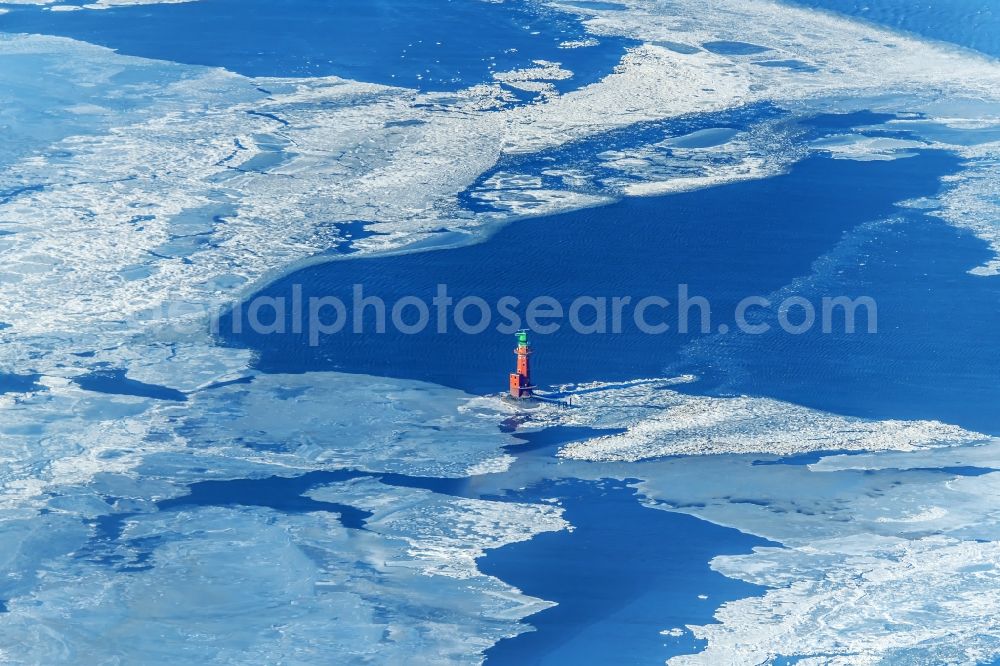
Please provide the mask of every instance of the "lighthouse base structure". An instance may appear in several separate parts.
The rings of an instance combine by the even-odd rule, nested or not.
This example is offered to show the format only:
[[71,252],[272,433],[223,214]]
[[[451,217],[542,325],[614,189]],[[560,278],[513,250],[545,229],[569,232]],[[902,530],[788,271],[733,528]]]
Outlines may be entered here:
[[533,397],[532,390],[534,387],[529,385],[524,376],[518,373],[510,373],[509,398],[520,400],[527,399]]

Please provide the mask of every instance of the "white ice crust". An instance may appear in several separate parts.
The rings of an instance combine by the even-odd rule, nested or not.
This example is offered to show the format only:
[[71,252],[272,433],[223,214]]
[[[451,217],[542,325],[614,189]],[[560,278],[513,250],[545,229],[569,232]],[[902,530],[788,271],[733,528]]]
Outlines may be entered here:
[[[1000,446],[995,440],[980,446],[931,451],[868,454],[856,457],[886,468],[880,475],[866,474],[854,465],[820,463],[810,466],[773,465],[744,468],[722,458],[705,459],[705,468],[681,470],[667,465],[648,472],[640,490],[659,508],[685,511],[771,539],[784,547],[757,547],[752,554],[716,557],[711,566],[727,576],[769,587],[762,595],[724,604],[715,615],[719,623],[687,628],[709,643],[704,652],[671,660],[670,664],[767,664],[780,657],[801,659],[809,664],[858,664],[930,662],[971,664],[989,662],[1000,654],[996,621],[1000,600],[997,594],[997,565],[1000,560],[1000,513],[995,502],[1000,473],[988,471],[1000,464]],[[936,467],[951,457],[986,466],[979,476],[957,476],[955,472],[906,467],[924,460]],[[846,464],[854,455],[834,457]]]
[[562,457],[595,461],[636,461],[674,455],[705,455],[725,453],[766,453],[782,455],[831,450],[854,451],[907,450],[933,446],[950,446],[986,440],[988,436],[936,421],[868,420],[831,414],[772,399],[742,396],[723,398],[689,395],[672,390],[679,379],[665,379],[606,384],[599,383],[561,388],[574,405],[571,409],[549,408],[543,421],[567,425],[581,425],[624,432],[595,437],[566,445],[558,452]]

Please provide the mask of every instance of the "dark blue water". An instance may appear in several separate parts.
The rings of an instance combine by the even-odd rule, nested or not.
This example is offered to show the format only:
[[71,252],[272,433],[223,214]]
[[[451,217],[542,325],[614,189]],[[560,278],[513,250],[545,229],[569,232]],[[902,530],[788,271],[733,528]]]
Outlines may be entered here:
[[356,251],[354,245],[357,241],[380,234],[365,228],[369,223],[365,221],[357,220],[348,221],[333,223],[331,226],[336,230],[337,236],[344,238],[332,251],[337,253],[346,254],[352,253]]
[[[685,361],[674,369],[714,367],[716,376],[695,389],[727,393],[763,394],[839,413],[877,418],[936,419],[993,434],[1000,433],[1000,331],[1000,284],[996,279],[971,276],[967,271],[992,256],[982,241],[937,219],[912,212],[899,224],[879,227],[860,233],[832,254],[819,277],[797,290],[811,300],[821,293],[874,296],[878,305],[878,334],[844,334],[842,325],[835,326],[831,335],[815,330],[803,335],[789,335],[776,328],[765,335],[751,336],[735,334],[698,342],[684,352]],[[773,313],[761,319],[777,327]],[[859,329],[865,330],[862,314]]]
[[500,642],[486,653],[488,664],[659,664],[669,657],[698,651],[703,646],[687,632],[681,637],[667,637],[658,632],[690,624],[712,623],[715,609],[725,601],[762,594],[764,588],[728,578],[709,569],[708,563],[715,555],[743,553],[770,542],[682,514],[647,508],[638,503],[633,490],[618,482],[563,481],[555,484],[547,483],[516,494],[516,498],[530,502],[558,495],[565,510],[564,517],[576,527],[572,532],[548,533],[492,551],[476,562],[481,571],[515,585],[529,595],[562,602],[527,619],[537,630]]
[[264,507],[288,513],[324,511],[339,514],[341,523],[346,527],[359,529],[364,527],[365,520],[371,516],[371,512],[344,504],[316,500],[302,494],[321,482],[331,482],[353,478],[357,474],[329,472],[325,481],[314,476],[286,477],[273,476],[261,479],[245,479],[208,481],[192,484],[187,495],[161,501],[156,504],[160,511],[176,510],[186,507],[209,506],[251,506]]
[[[257,479],[212,480],[190,484],[187,494],[157,502],[157,510],[165,512],[208,506],[241,507],[263,507],[287,513],[328,512],[337,514],[342,526],[355,529],[364,529],[365,522],[372,514],[365,510],[345,504],[315,500],[303,494],[309,490],[320,485],[369,475],[351,470],[339,470],[327,472],[316,472],[296,477],[282,477],[274,476]],[[152,567],[152,555],[164,540],[159,536],[122,539],[126,521],[140,514],[132,512],[120,512],[100,516],[87,523],[95,530],[88,543],[76,552],[76,557],[99,563],[123,573],[146,571]],[[117,498],[107,497],[106,502],[112,506]]]
[[733,41],[712,41],[701,44],[705,49],[711,52],[724,55],[753,55],[763,53],[772,50],[767,47],[745,42]]
[[0,395],[7,393],[17,393],[37,390],[43,388],[37,381],[41,376],[36,374],[24,374],[4,373],[0,372]]
[[35,184],[34,185],[20,186],[8,190],[0,191],[0,204],[7,204],[23,194],[45,190],[45,185]]
[[109,394],[126,395],[173,401],[187,401],[187,396],[183,392],[169,387],[146,383],[126,377],[126,369],[109,369],[107,370],[98,370],[74,379],[75,383],[85,390]]
[[554,453],[561,446],[570,442],[581,441],[604,436],[610,436],[623,433],[626,429],[610,428],[594,428],[586,426],[569,426],[561,425],[547,428],[541,431],[524,433],[519,433],[515,436],[525,442],[510,445],[504,448],[507,452],[522,457],[529,453],[542,452]]
[[834,11],[882,25],[978,50],[994,56],[1000,56],[1000,5],[994,0],[949,0],[933,2],[916,3],[909,0],[881,0],[874,2],[863,0],[794,0],[797,4]]
[[508,0],[502,3],[458,0],[201,0],[187,3],[121,7],[97,11],[50,12],[34,7],[12,7],[8,14],[0,15],[0,31],[61,35],[113,48],[121,53],[189,64],[218,66],[249,76],[335,76],[428,90],[456,90],[492,79],[492,72],[532,66],[533,59],[557,61],[575,73],[572,79],[554,82],[560,90],[569,90],[597,80],[610,72],[632,41],[602,36],[600,46],[572,49],[558,48],[561,41],[588,38],[577,18],[526,0]]
[[[455,299],[476,294],[494,304],[502,295],[514,295],[524,303],[539,295],[551,295],[566,305],[579,295],[644,297],[656,293],[676,302],[677,284],[690,284],[690,294],[710,298],[713,310],[711,329],[731,320],[736,303],[746,295],[767,294],[810,272],[814,261],[836,245],[845,233],[863,222],[896,214],[895,201],[938,192],[940,176],[956,169],[956,158],[941,152],[925,152],[914,158],[889,162],[857,162],[814,157],[798,164],[788,175],[665,197],[626,199],[614,205],[512,223],[482,244],[389,257],[333,262],[301,270],[271,285],[261,293],[292,299],[293,285],[301,284],[304,297],[334,294],[351,303],[351,284],[362,283],[366,293],[382,296],[390,305],[403,295],[417,295],[430,302],[437,284],[445,282]],[[351,326],[311,347],[306,332],[295,334],[289,321],[285,334],[256,335],[244,319],[243,333],[233,334],[232,319],[220,322],[227,343],[257,349],[260,368],[271,373],[333,369],[427,380],[481,394],[503,390],[513,359],[512,338],[491,328],[477,336],[460,333],[452,324],[447,334],[438,334],[433,324],[422,334],[404,335],[390,326],[385,334],[374,334],[374,311],[366,311],[366,334],[350,333]],[[700,309],[690,310],[690,334],[678,335],[676,307],[663,314],[672,331],[662,335],[644,335],[627,316],[620,334],[578,334],[566,325],[553,334],[535,336],[534,374],[541,384],[595,380],[621,380],[660,375],[679,361],[686,346],[700,336]],[[960,250],[953,254],[939,247],[934,251],[961,260],[963,241],[946,227],[941,241]],[[916,285],[908,272],[885,277],[896,290]],[[706,356],[697,360],[699,374],[710,374],[715,366],[710,347]],[[845,359],[840,371],[847,375],[868,372]],[[893,368],[883,365],[881,377],[892,381]],[[979,246],[965,261],[979,260],[984,250]],[[813,353],[805,348],[801,362],[809,364]],[[919,320],[928,314],[922,309],[908,315]],[[760,385],[760,393],[782,388]],[[946,276],[947,280],[963,280],[961,274]],[[982,281],[978,288],[989,289],[992,282]]]
[[755,466],[787,465],[798,466],[805,466],[813,464],[825,457],[840,455],[857,455],[865,452],[860,451],[838,450],[827,450],[825,451],[816,451],[804,453],[759,460],[754,460],[751,464]]
[[966,477],[974,477],[981,476],[998,471],[996,468],[985,468],[965,465],[963,466],[950,466],[935,468],[913,468],[905,471],[926,472],[933,472],[959,476]]

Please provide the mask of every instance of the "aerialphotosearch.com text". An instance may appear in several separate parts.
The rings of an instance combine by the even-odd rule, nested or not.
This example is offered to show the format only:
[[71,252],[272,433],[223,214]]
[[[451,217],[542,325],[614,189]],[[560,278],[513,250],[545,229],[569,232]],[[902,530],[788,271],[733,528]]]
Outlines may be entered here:
[[475,336],[492,328],[505,335],[523,329],[545,335],[567,327],[582,335],[618,334],[631,329],[648,335],[729,333],[735,331],[748,335],[759,335],[778,330],[790,335],[801,335],[815,330],[825,334],[877,333],[878,327],[878,305],[872,297],[839,295],[809,298],[795,294],[778,300],[751,294],[732,305],[731,298],[722,319],[707,297],[692,294],[688,284],[679,284],[670,298],[661,294],[631,295],[580,295],[570,299],[541,294],[528,299],[508,295],[491,300],[474,295],[451,295],[446,284],[438,284],[432,296],[405,295],[388,299],[366,291],[363,284],[353,284],[348,295],[304,295],[302,285],[292,285],[290,295],[258,295],[238,305],[229,319],[232,335],[250,331],[260,335],[289,333],[304,336],[310,345],[320,345],[325,336],[399,333],[404,335],[461,333]]

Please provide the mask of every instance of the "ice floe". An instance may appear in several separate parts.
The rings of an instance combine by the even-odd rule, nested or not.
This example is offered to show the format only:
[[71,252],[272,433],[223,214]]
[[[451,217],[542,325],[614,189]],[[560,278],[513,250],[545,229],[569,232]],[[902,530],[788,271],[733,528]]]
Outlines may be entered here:
[[[288,513],[249,505],[254,497],[157,511],[156,502],[185,495],[189,484],[203,481],[295,476],[344,466],[441,477],[503,471],[511,460],[500,448],[513,441],[493,425],[458,413],[461,394],[432,385],[327,373],[319,375],[259,376],[227,384],[193,387],[184,404],[84,391],[65,379],[46,377],[43,391],[23,395],[5,408],[0,427],[2,486],[0,515],[6,536],[0,558],[19,577],[0,586],[9,611],[0,617],[1,642],[18,661],[104,661],[114,655],[136,661],[158,661],[182,643],[193,661],[253,656],[264,663],[321,651],[394,661],[413,649],[414,640],[455,661],[477,663],[478,653],[502,638],[524,631],[520,619],[549,605],[477,572],[474,561],[487,549],[566,527],[558,507],[454,498],[424,490],[393,488],[371,478],[324,485],[308,493],[313,499],[344,504],[372,512],[364,531],[341,527],[335,512]],[[122,535],[105,534],[97,524],[113,514],[121,515]],[[138,639],[160,626],[156,646]],[[67,634],[63,619],[67,612],[77,630]],[[236,615],[247,621],[226,629]],[[103,638],[111,630],[120,638],[110,642]],[[381,598],[391,588],[394,601]]]
[[[571,407],[544,403],[526,413],[522,428],[526,430],[554,425],[571,425],[623,431],[568,444],[559,451],[561,457],[593,461],[637,461],[667,456],[690,455],[765,453],[784,455],[815,451],[856,451],[907,450],[935,446],[949,446],[985,441],[988,436],[936,421],[869,420],[826,413],[777,400],[758,397],[711,397],[686,394],[673,389],[689,377],[559,386],[558,398]],[[471,413],[488,414],[491,407],[499,411],[515,409],[493,398],[470,399],[465,409]]]
[[26,511],[45,504],[44,491],[66,485],[83,484],[100,471],[124,473],[138,467],[148,454],[182,451],[273,466],[273,472],[346,467],[444,477],[503,471],[511,461],[502,448],[514,441],[491,424],[456,409],[466,394],[433,385],[335,373],[294,375],[262,375],[240,382],[193,391],[185,403],[164,402],[150,398],[89,392],[62,378],[44,378],[45,390],[26,395],[3,406],[4,418],[0,422],[1,506]]
[[[880,663],[924,659],[944,663],[984,663],[1000,654],[995,617],[1000,606],[995,575],[1000,558],[997,508],[993,502],[1000,473],[959,477],[942,470],[869,473],[777,465],[742,478],[736,495],[721,483],[704,495],[684,498],[702,504],[703,508],[681,509],[782,541],[784,548],[757,548],[752,555],[716,557],[711,566],[726,575],[770,587],[765,595],[724,604],[715,615],[720,624],[690,627],[696,636],[708,640],[708,648],[699,654],[673,659],[674,664],[715,663],[753,664],[791,657],[803,663]],[[681,495],[663,479],[643,485],[650,496],[662,499]],[[996,445],[956,449],[959,458],[967,451],[988,452],[996,465]],[[868,459],[929,456],[928,452],[871,454]]]
[[[1000,545],[935,536],[918,539],[842,540],[812,542],[808,549],[775,549],[745,557],[743,561],[717,559],[714,566],[727,575],[781,587],[761,597],[728,603],[716,614],[722,624],[694,627],[695,636],[708,640],[708,647],[700,654],[671,660],[671,664],[756,664],[783,657],[796,659],[798,663],[868,664],[925,659],[941,663],[981,663],[991,661],[1000,650],[995,612],[1000,606],[996,572],[1000,554]],[[775,579],[769,572],[795,572],[795,580]]]
[[[363,504],[371,494],[374,513],[370,530],[341,527],[335,514],[324,512],[290,513],[247,507],[202,506],[180,511],[140,513],[130,518],[118,543],[105,543],[56,519],[50,520],[45,562],[6,561],[22,571],[36,572],[31,591],[11,603],[0,624],[4,659],[36,663],[130,661],[145,663],[182,660],[187,663],[252,660],[261,663],[316,661],[334,654],[346,661],[479,663],[478,652],[524,629],[516,620],[545,606],[497,580],[463,567],[467,577],[428,572],[429,561],[470,563],[466,549],[484,529],[491,544],[529,537],[535,530],[559,528],[558,510],[505,505],[503,512],[446,500],[425,491],[397,491],[391,488],[347,487],[336,495]],[[412,527],[401,522],[407,514],[418,522]],[[4,548],[0,555],[18,556]],[[317,493],[335,494],[329,487]]]
[[534,67],[504,72],[498,72],[493,74],[494,79],[510,87],[526,91],[537,92],[547,96],[554,94],[556,90],[551,81],[555,81],[567,79],[573,76],[572,72],[561,67],[560,63],[541,60],[535,60]]

